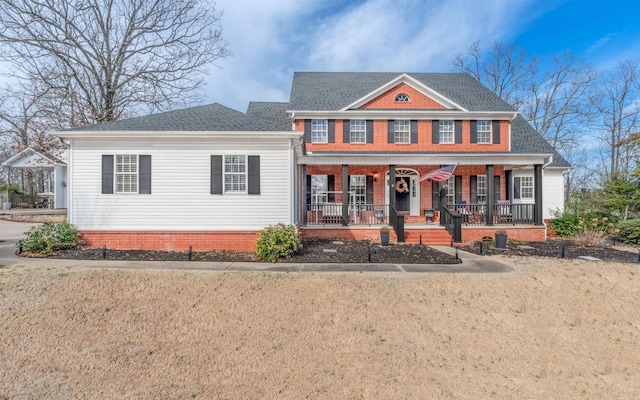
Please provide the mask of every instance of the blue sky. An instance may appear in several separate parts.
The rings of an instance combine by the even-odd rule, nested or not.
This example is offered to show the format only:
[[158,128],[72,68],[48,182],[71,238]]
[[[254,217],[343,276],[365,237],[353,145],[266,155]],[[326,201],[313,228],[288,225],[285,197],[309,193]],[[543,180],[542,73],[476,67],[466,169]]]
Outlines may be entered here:
[[224,10],[223,33],[234,56],[218,62],[207,78],[204,103],[217,102],[244,112],[249,101],[287,101],[293,71],[386,71],[445,72],[451,69],[450,62],[453,56],[463,51],[477,39],[484,44],[497,40],[521,45],[529,54],[547,56],[568,50],[599,68],[607,68],[626,58],[640,58],[640,0],[573,0],[559,1],[507,0],[455,0],[439,1],[367,0],[351,1],[329,0],[216,0],[217,8]]

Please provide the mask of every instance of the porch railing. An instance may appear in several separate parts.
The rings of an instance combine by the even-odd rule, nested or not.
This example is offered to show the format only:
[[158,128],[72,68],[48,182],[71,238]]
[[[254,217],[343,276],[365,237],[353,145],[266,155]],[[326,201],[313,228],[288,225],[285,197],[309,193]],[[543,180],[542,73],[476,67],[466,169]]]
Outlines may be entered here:
[[453,241],[457,243],[462,242],[462,225],[463,217],[462,215],[451,210],[447,207],[441,207],[440,224],[452,235]]
[[[535,223],[534,215],[535,209],[535,204],[513,204],[508,201],[500,201],[493,206],[493,225],[504,225],[531,224]],[[487,204],[453,204],[446,207],[452,214],[460,216],[463,225],[487,225]]]
[[[389,208],[388,204],[358,204],[348,206],[348,219],[347,223],[350,225],[377,225],[390,224],[389,215]],[[315,203],[307,206],[307,225],[342,224],[342,203]]]

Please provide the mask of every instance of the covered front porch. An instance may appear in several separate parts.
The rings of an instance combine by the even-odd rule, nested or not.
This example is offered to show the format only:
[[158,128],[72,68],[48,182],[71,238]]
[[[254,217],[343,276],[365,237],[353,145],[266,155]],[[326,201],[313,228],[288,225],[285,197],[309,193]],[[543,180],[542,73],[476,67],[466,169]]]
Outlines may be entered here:
[[[429,229],[446,229],[457,243],[470,235],[463,235],[462,231],[479,232],[483,230],[470,227],[485,228],[495,231],[499,227],[511,230],[538,227],[542,229],[541,241],[545,238],[542,208],[542,174],[544,159],[531,157],[526,160],[519,160],[509,157],[509,163],[479,165],[470,155],[458,156],[459,165],[449,179],[441,182],[420,179],[426,174],[456,161],[452,156],[399,155],[380,157],[390,161],[402,161],[403,165],[393,164],[364,164],[365,157],[349,157],[349,164],[326,164],[326,158],[306,157],[307,164],[299,164],[299,196],[298,219],[303,229],[367,228],[376,230],[383,225],[392,225],[400,242],[414,230]],[[410,164],[406,161],[422,161]],[[367,161],[372,162],[371,157],[366,157]]]

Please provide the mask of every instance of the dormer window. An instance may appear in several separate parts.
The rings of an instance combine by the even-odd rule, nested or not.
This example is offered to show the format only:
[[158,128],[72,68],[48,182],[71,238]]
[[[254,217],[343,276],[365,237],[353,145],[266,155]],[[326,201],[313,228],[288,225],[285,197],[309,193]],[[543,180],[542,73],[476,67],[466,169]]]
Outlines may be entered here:
[[395,97],[395,101],[398,102],[409,102],[410,100],[409,96],[407,94],[401,93]]

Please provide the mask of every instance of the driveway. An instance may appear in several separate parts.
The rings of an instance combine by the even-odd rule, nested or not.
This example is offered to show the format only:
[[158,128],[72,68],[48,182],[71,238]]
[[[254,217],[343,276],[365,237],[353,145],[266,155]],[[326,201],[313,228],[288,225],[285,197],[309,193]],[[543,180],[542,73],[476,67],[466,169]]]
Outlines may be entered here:
[[38,225],[33,223],[11,222],[13,221],[0,220],[0,264],[8,264],[7,262],[3,262],[3,260],[15,260],[15,246],[16,242],[24,237],[24,234],[31,226]]

